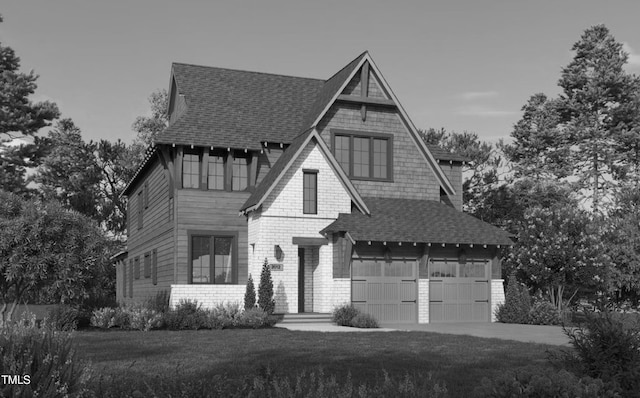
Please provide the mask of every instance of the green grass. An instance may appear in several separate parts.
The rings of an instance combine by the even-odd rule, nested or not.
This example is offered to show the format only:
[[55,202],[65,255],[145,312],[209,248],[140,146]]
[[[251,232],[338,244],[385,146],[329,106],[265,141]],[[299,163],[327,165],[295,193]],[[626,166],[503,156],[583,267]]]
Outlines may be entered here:
[[209,379],[217,375],[226,374],[229,380],[238,382],[257,373],[261,366],[269,366],[278,374],[293,375],[305,368],[322,367],[326,375],[336,375],[340,381],[350,372],[355,385],[377,381],[383,368],[392,376],[401,377],[408,374],[433,372],[435,380],[444,380],[451,397],[470,396],[483,377],[493,377],[508,371],[547,365],[546,350],[557,350],[557,347],[493,339],[419,332],[328,333],[291,331],[275,328],[253,330],[154,331],[150,332],[98,331],[80,331],[76,335],[79,356],[92,363],[95,377],[108,381],[112,374],[121,383],[133,386],[151,383],[158,378],[178,383],[193,380]]

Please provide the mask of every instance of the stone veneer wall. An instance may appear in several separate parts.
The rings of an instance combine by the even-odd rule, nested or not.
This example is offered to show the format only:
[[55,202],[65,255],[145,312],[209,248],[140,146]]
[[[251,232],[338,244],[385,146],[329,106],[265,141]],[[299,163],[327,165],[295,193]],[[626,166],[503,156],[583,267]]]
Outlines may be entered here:
[[497,322],[495,312],[498,306],[505,303],[504,280],[502,279],[491,279],[491,322]]

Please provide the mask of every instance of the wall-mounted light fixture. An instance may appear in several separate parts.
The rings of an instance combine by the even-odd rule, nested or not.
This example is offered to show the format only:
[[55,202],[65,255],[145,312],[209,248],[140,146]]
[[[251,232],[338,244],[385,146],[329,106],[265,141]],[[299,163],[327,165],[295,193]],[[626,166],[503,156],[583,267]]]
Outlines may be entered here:
[[275,257],[277,261],[282,261],[284,254],[280,246],[279,245],[275,245],[274,248],[274,257]]

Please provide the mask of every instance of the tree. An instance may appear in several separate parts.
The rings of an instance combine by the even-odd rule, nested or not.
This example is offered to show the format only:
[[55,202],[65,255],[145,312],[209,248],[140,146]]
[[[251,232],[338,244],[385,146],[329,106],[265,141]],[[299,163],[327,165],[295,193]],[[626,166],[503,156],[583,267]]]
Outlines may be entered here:
[[258,290],[258,306],[266,312],[266,313],[271,314],[275,311],[275,304],[273,286],[273,281],[272,281],[270,265],[268,263],[267,259],[265,258],[262,269],[261,273],[260,282]]
[[567,161],[569,150],[565,137],[560,126],[561,118],[558,100],[550,100],[542,92],[532,96],[522,108],[523,116],[516,124],[511,134],[514,143],[505,146],[505,154],[514,167],[514,178],[528,177],[536,179],[555,179],[567,177],[570,173]]
[[151,116],[138,116],[132,125],[133,131],[137,134],[133,142],[133,146],[139,160],[142,160],[146,148],[152,145],[157,135],[165,129],[168,125],[168,94],[167,90],[163,89],[154,91],[148,98]]
[[99,186],[102,176],[95,160],[94,153],[97,146],[93,143],[85,143],[81,136],[81,132],[71,119],[62,119],[56,123],[56,128],[50,131],[44,142],[48,149],[33,178],[36,183],[40,184],[39,189],[46,200],[57,200],[67,207],[97,220],[99,212],[100,200]]
[[425,131],[420,131],[422,138],[427,144],[439,146],[447,152],[455,154],[467,159],[463,166],[463,207],[465,211],[475,215],[476,210],[481,204],[487,192],[497,187],[501,182],[501,175],[504,164],[501,152],[502,143],[494,144],[480,140],[477,134],[465,131],[460,134],[454,131],[448,132],[443,128],[437,130],[430,128]]
[[254,308],[256,305],[256,297],[254,283],[251,275],[250,273],[246,287],[246,290],[244,298],[244,306],[245,310],[249,310]]
[[0,299],[2,300],[0,312],[0,327],[9,321],[17,304],[26,297],[36,295],[42,290],[47,290],[50,297],[55,297],[61,302],[75,302],[80,301],[87,296],[96,278],[98,270],[108,267],[108,240],[94,222],[79,213],[65,209],[59,203],[25,199],[13,194],[0,191]]
[[[26,73],[19,72],[20,60],[11,47],[0,45],[0,143],[20,137],[33,135],[40,129],[50,125],[51,121],[60,115],[56,105],[48,101],[33,103],[28,98],[37,88],[36,81],[38,77],[33,71]],[[0,23],[4,19],[0,15]]]
[[527,284],[533,292],[542,292],[548,295],[560,311],[564,301],[573,297],[593,297],[594,293],[606,291],[607,267],[609,263],[597,220],[592,220],[587,213],[575,207],[563,206],[556,206],[549,208],[534,208],[525,212],[524,221],[519,230],[516,242],[507,261],[516,269],[520,280]]

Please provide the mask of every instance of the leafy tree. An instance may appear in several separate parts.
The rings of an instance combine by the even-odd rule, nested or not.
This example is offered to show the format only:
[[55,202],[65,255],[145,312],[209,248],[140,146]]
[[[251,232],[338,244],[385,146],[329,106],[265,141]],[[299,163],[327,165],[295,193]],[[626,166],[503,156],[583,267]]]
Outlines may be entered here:
[[619,302],[629,302],[636,305],[640,302],[640,223],[640,192],[632,187],[624,190],[617,195],[617,201],[616,210],[612,211],[606,221],[606,232],[603,239],[606,244],[607,253],[611,260],[609,293],[613,300]]
[[18,302],[30,296],[38,296],[42,290],[46,290],[49,297],[54,297],[61,302],[77,302],[87,297],[94,285],[103,281],[97,277],[100,270],[108,266],[108,241],[101,230],[91,220],[76,212],[64,209],[59,203],[24,199],[14,194],[0,191],[0,300],[0,326],[11,319],[12,314]]
[[56,200],[71,209],[98,220],[100,195],[99,186],[102,177],[94,156],[96,145],[92,143],[85,143],[81,136],[81,131],[75,125],[71,119],[62,119],[56,123],[56,128],[50,131],[44,142],[48,149],[33,179],[38,184],[43,197],[47,200]]
[[254,308],[256,305],[256,296],[254,284],[251,274],[250,273],[246,287],[246,290],[244,298],[244,306],[245,310],[249,310]]
[[268,263],[267,259],[265,258],[262,268],[259,287],[258,288],[258,306],[266,312],[266,313],[271,314],[275,311],[275,304],[273,286],[273,281],[272,281],[270,265]]
[[560,311],[564,301],[576,297],[592,297],[595,292],[601,292],[606,290],[607,266],[609,262],[601,236],[598,223],[591,219],[587,213],[575,207],[563,206],[557,206],[550,208],[534,208],[525,212],[524,219],[517,236],[517,241],[507,259],[517,271],[520,280],[526,283],[533,292],[541,291],[547,295]]
[[167,90],[163,89],[154,91],[148,98],[150,106],[150,116],[138,116],[132,125],[133,131],[137,134],[133,143],[134,150],[139,160],[141,161],[147,148],[153,144],[156,136],[168,126],[168,116],[167,112],[168,106],[168,94]]

